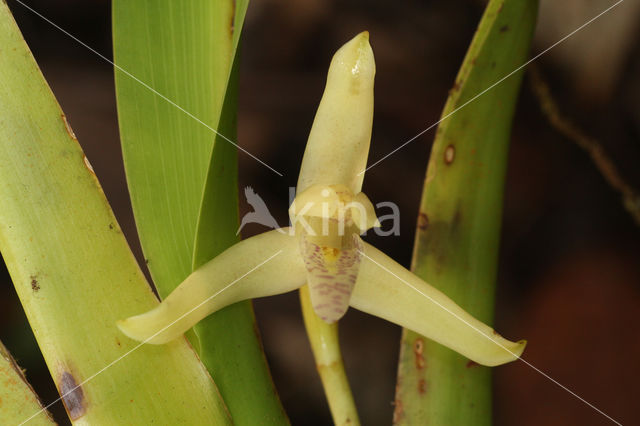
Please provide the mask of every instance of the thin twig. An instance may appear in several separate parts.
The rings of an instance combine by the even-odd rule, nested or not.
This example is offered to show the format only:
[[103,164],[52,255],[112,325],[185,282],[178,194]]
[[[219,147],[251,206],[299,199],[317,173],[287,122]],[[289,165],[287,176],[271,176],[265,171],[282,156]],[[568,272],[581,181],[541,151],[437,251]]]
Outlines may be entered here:
[[640,196],[636,190],[627,183],[618,171],[615,165],[602,146],[597,140],[589,136],[567,117],[561,113],[559,108],[551,93],[549,86],[543,77],[539,69],[535,64],[531,64],[529,71],[531,86],[543,113],[553,127],[571,141],[588,153],[596,167],[609,185],[621,194],[624,207],[640,227]]

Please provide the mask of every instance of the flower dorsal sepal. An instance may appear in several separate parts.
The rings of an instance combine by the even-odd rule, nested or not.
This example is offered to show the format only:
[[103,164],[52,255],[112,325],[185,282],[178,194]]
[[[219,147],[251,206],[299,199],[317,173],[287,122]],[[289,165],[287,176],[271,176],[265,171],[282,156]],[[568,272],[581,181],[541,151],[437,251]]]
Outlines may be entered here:
[[359,235],[374,226],[379,226],[372,203],[363,193],[353,194],[346,185],[322,185],[318,184],[310,187],[296,197],[289,211],[294,230],[299,243],[300,253],[305,265],[313,309],[320,318],[329,323],[339,320],[347,311],[354,285],[357,279],[363,248]]

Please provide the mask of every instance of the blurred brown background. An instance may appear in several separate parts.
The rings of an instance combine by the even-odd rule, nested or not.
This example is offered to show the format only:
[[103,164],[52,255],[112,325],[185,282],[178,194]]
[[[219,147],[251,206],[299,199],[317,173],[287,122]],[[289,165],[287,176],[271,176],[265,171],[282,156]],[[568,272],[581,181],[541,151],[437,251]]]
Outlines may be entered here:
[[[637,382],[640,377],[640,230],[623,208],[619,195],[606,184],[584,152],[552,129],[541,112],[525,77],[514,125],[505,200],[496,326],[506,337],[529,339],[525,359],[624,424],[639,424]],[[436,121],[482,12],[482,0],[387,1],[253,0],[247,17],[240,79],[239,144],[286,175],[282,179],[247,156],[240,155],[240,185],[250,185],[265,199],[278,221],[285,224],[289,186],[295,186],[304,146],[323,87],[328,63],[334,50],[359,31],[369,29],[377,63],[375,119],[370,164]],[[538,61],[562,109],[605,147],[626,180],[640,189],[640,85],[639,2],[625,2]],[[133,247],[139,252],[121,161],[111,66],[12,0],[8,2],[43,71],[84,148]],[[275,381],[293,425],[330,425],[330,418],[304,332],[296,293],[256,301],[255,306]],[[400,328],[352,309],[341,323],[344,356],[364,425],[391,424]],[[517,362],[495,369],[495,424],[500,425],[607,425],[606,419],[523,363]],[[430,131],[368,172],[364,190],[374,202],[389,200],[401,208],[401,236],[368,239],[405,265],[409,265],[421,188],[434,131]],[[13,353],[46,404],[57,396],[5,269],[0,270],[0,338]],[[110,3],[105,0],[29,0],[28,4],[103,54],[110,56]],[[531,56],[544,49],[613,3],[608,0],[542,1],[540,24]],[[60,402],[51,409],[62,425],[68,421]],[[244,236],[263,231],[259,226],[248,227]],[[250,208],[242,202],[241,215]]]

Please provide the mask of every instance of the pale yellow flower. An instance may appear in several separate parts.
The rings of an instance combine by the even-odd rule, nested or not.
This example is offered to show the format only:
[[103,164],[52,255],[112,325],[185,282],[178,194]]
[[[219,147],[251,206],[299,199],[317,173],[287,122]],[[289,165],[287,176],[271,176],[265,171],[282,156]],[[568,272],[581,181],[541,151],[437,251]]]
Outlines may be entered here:
[[333,57],[328,74],[326,87],[310,133],[298,180],[298,194],[289,211],[293,227],[267,232],[240,242],[196,270],[153,310],[118,322],[118,327],[131,338],[153,344],[166,343],[180,336],[204,317],[235,302],[293,291],[308,283],[313,307],[317,314],[327,322],[335,322],[343,316],[349,306],[391,321],[436,341],[483,365],[493,366],[518,359],[527,342],[511,342],[498,335],[493,329],[472,317],[445,295],[360,238],[362,232],[379,225],[371,202],[361,191],[370,142],[373,114],[374,57],[368,39],[368,33],[364,32],[345,44]]

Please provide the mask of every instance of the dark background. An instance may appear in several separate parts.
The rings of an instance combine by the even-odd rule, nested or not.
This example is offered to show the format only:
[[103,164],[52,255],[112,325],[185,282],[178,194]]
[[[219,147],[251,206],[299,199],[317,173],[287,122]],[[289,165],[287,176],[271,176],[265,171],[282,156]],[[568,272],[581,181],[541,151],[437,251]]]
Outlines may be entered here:
[[[587,155],[573,143],[557,133],[544,117],[525,77],[514,125],[506,189],[495,326],[505,337],[529,339],[525,359],[624,424],[637,420],[637,381],[640,377],[640,288],[640,233],[615,192],[604,182]],[[304,146],[322,90],[329,60],[335,49],[361,30],[369,29],[377,63],[375,119],[370,164],[436,121],[482,12],[482,1],[467,0],[413,1],[309,1],[253,0],[246,19],[240,81],[239,144],[286,175],[282,179],[247,156],[240,155],[240,186],[251,185],[264,198],[277,220],[285,224],[289,185],[294,187]],[[626,2],[537,61],[562,109],[589,134],[600,141],[627,181],[640,188],[640,46],[638,42],[639,3]],[[22,31],[87,154],[132,245],[139,254],[120,153],[111,66],[15,2],[9,2]],[[330,418],[305,335],[296,293],[255,301],[265,347],[282,400],[294,424],[330,424]],[[382,320],[351,310],[340,325],[346,364],[364,425],[382,425],[391,423],[400,328]],[[500,425],[607,425],[605,418],[522,362],[495,368],[495,424]],[[401,236],[369,240],[405,265],[409,265],[421,189],[434,132],[430,131],[369,171],[363,188],[374,203],[386,200],[397,203],[401,211]],[[0,338],[13,353],[46,405],[58,397],[4,266],[0,267]],[[109,1],[31,0],[26,3],[100,52],[111,57]],[[544,1],[532,55],[546,48],[614,2],[609,1]],[[67,422],[61,403],[51,408],[58,422]],[[245,236],[264,231],[259,226],[247,227]],[[250,208],[242,202],[241,215]]]

